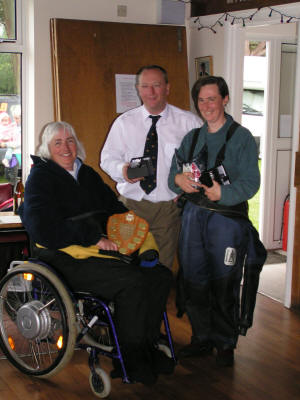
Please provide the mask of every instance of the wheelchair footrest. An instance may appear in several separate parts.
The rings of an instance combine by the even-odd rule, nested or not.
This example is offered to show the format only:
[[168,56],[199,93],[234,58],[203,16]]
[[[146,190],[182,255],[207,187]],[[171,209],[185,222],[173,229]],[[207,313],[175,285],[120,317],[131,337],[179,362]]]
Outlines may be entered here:
[[87,333],[82,337],[82,341],[86,344],[88,345],[110,353],[113,351],[113,347],[112,345],[108,345],[101,343],[96,340],[88,333]]

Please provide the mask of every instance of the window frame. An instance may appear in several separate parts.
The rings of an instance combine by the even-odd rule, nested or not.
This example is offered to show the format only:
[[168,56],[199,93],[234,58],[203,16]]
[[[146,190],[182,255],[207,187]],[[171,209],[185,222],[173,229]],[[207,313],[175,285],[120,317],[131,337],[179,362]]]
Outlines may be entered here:
[[28,29],[25,31],[26,24],[26,20],[28,20],[29,12],[32,4],[32,0],[26,0],[25,2],[21,0],[16,0],[16,39],[14,40],[0,41],[0,53],[18,53],[21,57],[21,66],[20,70],[21,78],[21,110],[22,130],[21,128],[22,136],[22,174],[23,182],[25,181],[25,177],[28,175],[31,163],[29,159],[30,150],[29,149],[33,147],[33,140],[29,138],[27,132],[29,131],[28,126],[28,109],[27,104],[29,104],[28,99],[31,98],[28,88],[30,87],[29,60],[27,48],[29,48],[28,39],[30,35]]

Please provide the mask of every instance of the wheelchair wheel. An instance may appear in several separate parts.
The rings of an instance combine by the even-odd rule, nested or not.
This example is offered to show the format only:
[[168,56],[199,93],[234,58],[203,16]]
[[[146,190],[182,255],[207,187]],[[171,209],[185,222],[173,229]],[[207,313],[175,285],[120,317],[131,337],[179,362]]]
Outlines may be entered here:
[[108,375],[104,370],[99,367],[97,367],[96,366],[94,374],[91,371],[89,379],[90,386],[92,390],[95,395],[96,396],[100,398],[104,398],[108,396],[110,394],[111,388],[111,383],[110,379]]
[[74,306],[67,290],[56,274],[43,266],[33,263],[25,262],[13,268],[0,282],[0,344],[9,361],[23,373],[40,377],[48,377],[56,373],[63,368],[73,355],[76,339],[76,328]]

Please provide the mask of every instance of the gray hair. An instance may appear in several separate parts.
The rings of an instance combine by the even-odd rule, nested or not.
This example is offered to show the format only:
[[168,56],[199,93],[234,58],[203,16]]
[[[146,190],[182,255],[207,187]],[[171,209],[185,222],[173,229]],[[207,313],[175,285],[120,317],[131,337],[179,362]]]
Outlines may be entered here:
[[68,132],[72,135],[75,140],[76,145],[77,149],[77,157],[84,161],[86,154],[83,146],[77,137],[74,129],[69,123],[62,121],[56,122],[51,122],[47,124],[44,128],[42,132],[41,139],[41,143],[37,150],[37,155],[44,159],[50,159],[51,155],[49,149],[49,144],[52,139],[59,131],[63,129],[63,130]]

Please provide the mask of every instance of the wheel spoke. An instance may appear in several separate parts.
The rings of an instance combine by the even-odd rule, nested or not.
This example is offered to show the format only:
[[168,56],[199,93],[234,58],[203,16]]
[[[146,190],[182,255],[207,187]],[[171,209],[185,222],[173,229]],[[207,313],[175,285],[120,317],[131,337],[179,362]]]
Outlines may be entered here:
[[40,369],[40,364],[39,364],[37,355],[34,349],[34,344],[35,344],[34,342],[30,342],[29,344],[30,348],[30,350],[32,357],[33,360],[36,365],[36,368],[34,369]]
[[0,296],[0,298],[4,303],[5,301],[5,303],[10,310],[11,311],[15,313],[16,313],[17,310],[13,306],[8,299],[3,297],[4,296]]
[[38,310],[39,313],[50,306],[52,304],[55,302],[55,298],[54,298],[51,300],[46,304]]

